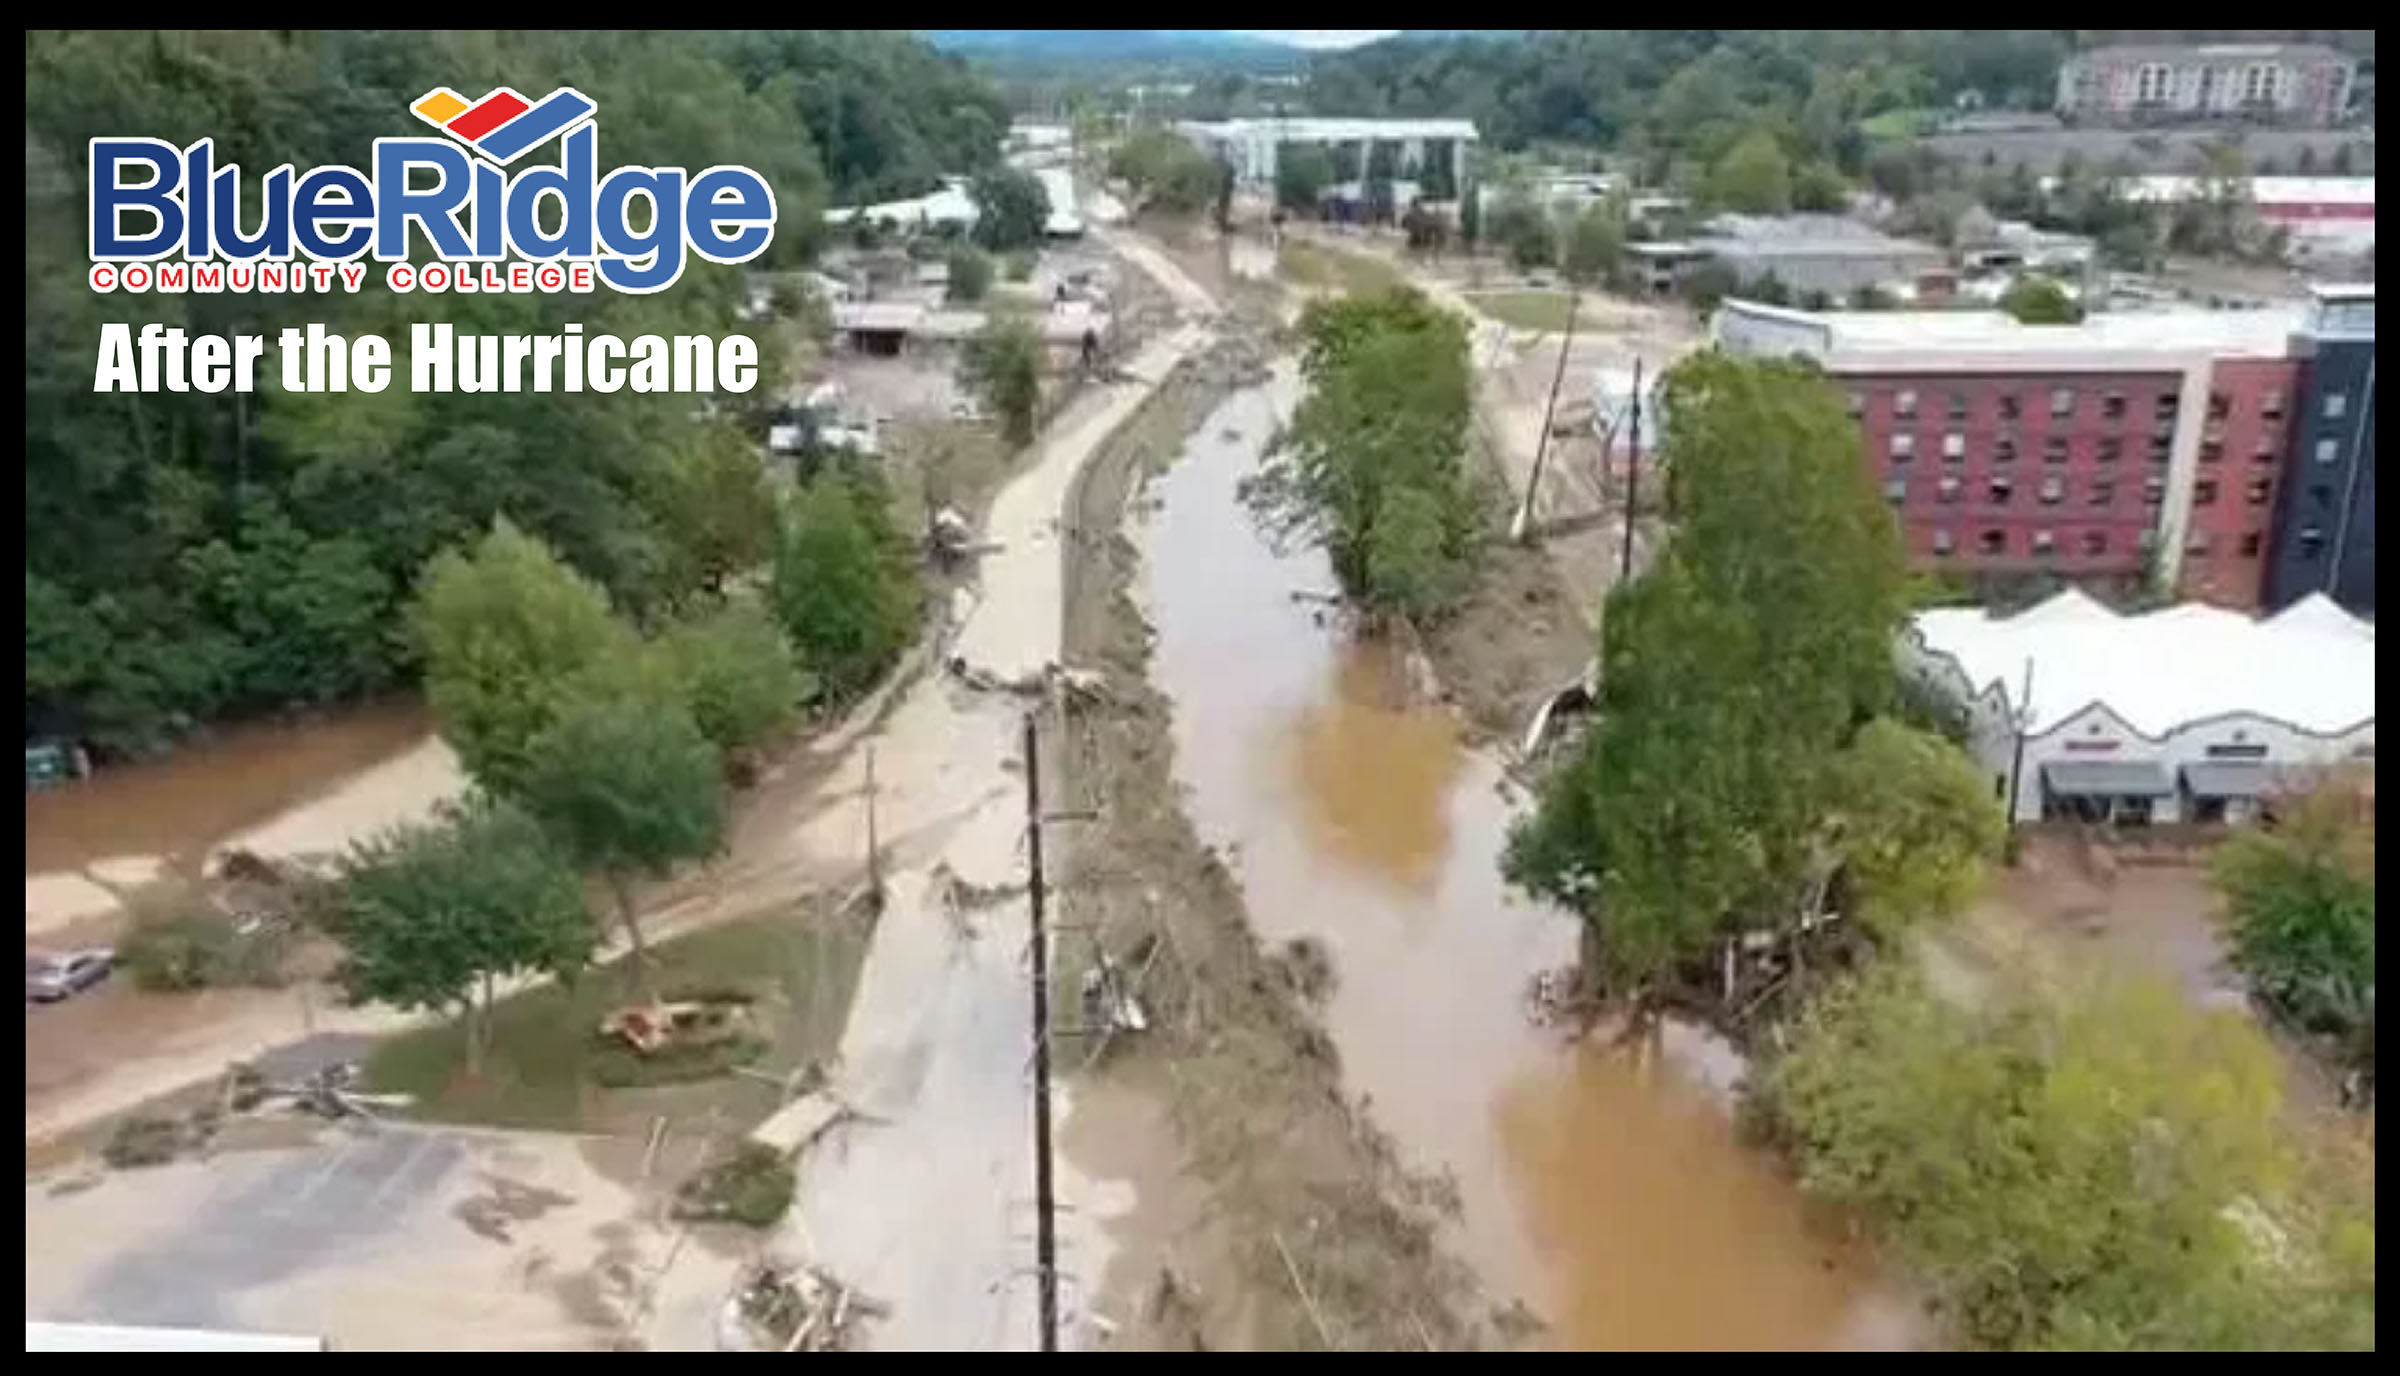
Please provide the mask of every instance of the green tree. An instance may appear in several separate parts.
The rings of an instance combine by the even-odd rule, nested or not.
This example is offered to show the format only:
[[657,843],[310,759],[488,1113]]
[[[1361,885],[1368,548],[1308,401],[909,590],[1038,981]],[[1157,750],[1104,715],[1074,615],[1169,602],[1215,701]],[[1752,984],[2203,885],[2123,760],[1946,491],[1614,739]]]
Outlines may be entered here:
[[1620,269],[1625,237],[1625,228],[1620,207],[1608,200],[1588,207],[1577,216],[1569,232],[1561,266],[1570,281],[1585,285],[1614,281]]
[[1754,129],[1727,150],[1710,169],[1705,189],[1707,200],[1728,210],[1754,214],[1778,214],[1790,209],[1792,198],[1791,165],[1774,136],[1764,129]]
[[722,842],[727,814],[721,755],[701,731],[688,708],[670,696],[606,690],[586,683],[563,704],[553,724],[532,744],[523,787],[527,807],[556,842],[582,866],[605,875],[630,945],[635,986],[646,987],[647,948],[631,887],[636,877],[664,878],[678,864],[712,855]]
[[760,745],[797,716],[815,687],[798,663],[781,627],[758,601],[744,596],[670,629],[659,644],[703,735],[728,755]]
[[2235,963],[2249,977],[2263,1002],[2278,1015],[2303,1030],[2334,1035],[2372,1074],[2375,966],[2374,823],[2370,794],[2361,794],[2359,781],[2336,772],[2299,795],[2278,800],[2273,826],[2246,829],[2229,839],[2212,862]]
[[1527,195],[1512,192],[1494,209],[1489,230],[1492,240],[1506,252],[1512,264],[1522,272],[1556,265],[1558,254],[1556,227],[1547,209]]
[[2083,317],[2082,308],[2060,283],[2046,277],[2029,275],[2018,278],[2001,297],[2000,308],[2021,322],[2030,325],[2062,325],[2078,323]]
[[1829,813],[1858,724],[1887,706],[1893,685],[1892,640],[1905,610],[1905,577],[1896,528],[1857,458],[1856,432],[1837,393],[1818,373],[1792,362],[1746,362],[1704,353],[1668,373],[1660,407],[1671,419],[1659,457],[1675,529],[1650,572],[1610,590],[1603,625],[1598,719],[1579,756],[1547,780],[1538,809],[1513,835],[1504,866],[1513,880],[1585,914],[1592,976],[1614,992],[1640,994],[1686,961],[1704,960],[1731,931],[1785,928],[1823,882]]
[[727,427],[699,433],[675,449],[654,472],[647,485],[647,503],[678,566],[675,583],[720,594],[728,579],[763,566],[772,541],[772,501],[767,476],[754,445]]
[[1295,413],[1283,461],[1267,486],[1269,506],[1288,529],[1307,531],[1323,541],[1342,585],[1374,612],[1420,617],[1440,614],[1463,591],[1479,548],[1481,500],[1463,462],[1471,401],[1464,322],[1409,289],[1379,295],[1312,302],[1301,321],[1308,392]]
[[967,344],[961,354],[961,381],[1001,419],[1006,438],[1012,445],[1028,445],[1034,437],[1044,346],[1032,323],[1021,318],[1002,316],[990,320]]
[[775,614],[825,695],[841,701],[863,691],[895,661],[914,631],[919,608],[917,582],[889,522],[887,499],[868,479],[852,474],[830,470],[807,485],[787,505],[777,549],[772,590]]
[[356,845],[342,867],[340,884],[330,889],[324,924],[346,949],[338,977],[351,996],[404,1008],[459,1012],[464,1022],[467,1072],[478,1075],[489,1044],[495,981],[531,971],[569,978],[587,961],[597,938],[580,879],[529,814],[480,792],[463,805],[451,805],[434,823],[403,826]]
[[521,782],[532,744],[553,722],[563,690],[580,673],[611,658],[630,658],[638,652],[634,634],[612,615],[604,592],[563,564],[543,543],[522,533],[502,519],[469,554],[445,553],[429,564],[418,594],[413,621],[425,655],[427,692],[436,717],[472,778],[497,794],[512,794]]
[[1288,211],[1313,213],[1317,208],[1326,188],[1332,181],[1331,160],[1321,145],[1313,144],[1289,144],[1279,147],[1275,181],[1276,203]]
[[988,250],[1003,252],[1039,242],[1050,212],[1047,194],[1040,181],[1029,172],[1001,166],[975,178],[971,193],[979,211],[973,235],[977,244]]
[[947,297],[954,302],[969,303],[980,301],[989,288],[993,275],[993,265],[990,257],[969,246],[962,245],[953,249],[948,258]]
[[1792,175],[1791,202],[1793,208],[1800,211],[1824,213],[1837,213],[1847,209],[1850,197],[1850,186],[1835,166],[1826,161],[1808,161],[1799,165]]
[[1976,1347],[2069,1350],[2261,1350],[2372,1347],[2372,1205],[2304,1182],[2284,1131],[2278,1058],[2252,1025],[2232,1011],[2203,1012],[2165,985],[1992,978],[1965,1005],[1936,998],[1907,963],[1893,962],[1812,1008],[1791,1051],[1763,1078],[1762,1105],[1796,1150],[1808,1188],[1877,1222],[1910,1260],[1959,1338]]
[[1984,774],[1953,741],[1885,716],[1868,722],[1835,763],[1833,802],[1827,818],[1827,849],[1847,883],[1856,916],[1879,935],[1891,936],[1907,925],[1956,913],[1974,897],[1987,866],[2002,854],[2008,827]]

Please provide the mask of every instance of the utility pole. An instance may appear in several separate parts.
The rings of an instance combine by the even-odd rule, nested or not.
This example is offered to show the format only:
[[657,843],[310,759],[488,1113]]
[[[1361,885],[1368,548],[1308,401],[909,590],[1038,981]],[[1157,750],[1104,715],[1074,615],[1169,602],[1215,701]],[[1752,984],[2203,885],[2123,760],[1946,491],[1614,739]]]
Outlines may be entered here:
[[1042,1352],[1058,1351],[1058,1310],[1052,1150],[1049,983],[1042,839],[1043,820],[1039,776],[1037,724],[1033,712],[1026,713],[1023,724],[1023,746],[1026,789],[1030,870],[1029,906],[1032,947],[1031,957],[1035,1087],[1035,1179],[1037,1214],[1037,1262]]
[[1634,365],[1631,399],[1625,503],[1626,510],[1621,552],[1620,584],[1631,578],[1639,475],[1643,381],[1642,358],[1637,354]]
[[1511,535],[1519,542],[1530,538],[1534,503],[1541,479],[1554,421],[1555,407],[1566,370],[1580,305],[1580,286],[1570,283],[1570,308],[1545,409],[1541,433],[1537,441],[1537,450],[1524,498]]
[[2025,660],[2021,694],[2012,711],[2013,751],[2007,790],[2007,825],[2012,831],[2016,827],[2027,729],[2032,719],[2031,692],[2033,677],[2033,659],[2029,656]]
[[864,764],[865,774],[864,789],[869,900],[873,911],[881,913],[884,895],[876,811],[875,752],[870,743],[865,749]]

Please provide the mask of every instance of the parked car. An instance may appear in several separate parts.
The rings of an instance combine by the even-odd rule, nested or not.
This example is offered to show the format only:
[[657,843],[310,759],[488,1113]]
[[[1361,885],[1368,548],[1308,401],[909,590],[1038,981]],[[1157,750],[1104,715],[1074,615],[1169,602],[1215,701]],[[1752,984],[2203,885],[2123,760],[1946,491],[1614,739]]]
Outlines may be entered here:
[[107,978],[113,969],[114,953],[104,948],[56,954],[28,953],[26,963],[26,995],[29,1000],[48,1003],[61,1001]]

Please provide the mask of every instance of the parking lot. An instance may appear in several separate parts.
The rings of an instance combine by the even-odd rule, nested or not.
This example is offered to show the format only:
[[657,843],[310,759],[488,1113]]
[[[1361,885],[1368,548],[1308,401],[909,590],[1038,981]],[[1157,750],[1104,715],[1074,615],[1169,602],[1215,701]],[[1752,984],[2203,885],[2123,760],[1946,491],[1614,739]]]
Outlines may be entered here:
[[93,1175],[89,1165],[27,1182],[27,1308],[28,1318],[326,1335],[337,1350],[602,1350],[633,1345],[708,1350],[716,1311],[736,1263],[703,1247],[681,1247],[648,1191],[634,1185],[640,1155],[615,1142],[390,1126],[367,1130],[311,1129],[293,1120],[251,1120],[230,1130],[263,1129],[291,1144],[219,1150],[205,1160]]

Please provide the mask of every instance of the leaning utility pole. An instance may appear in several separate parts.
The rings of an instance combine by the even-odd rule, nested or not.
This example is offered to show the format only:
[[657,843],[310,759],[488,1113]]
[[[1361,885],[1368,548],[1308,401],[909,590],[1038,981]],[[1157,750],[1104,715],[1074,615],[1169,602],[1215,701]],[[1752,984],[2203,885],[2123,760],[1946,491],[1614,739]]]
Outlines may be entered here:
[[1620,584],[1631,580],[1640,455],[1642,400],[1642,360],[1637,353],[1634,365],[1631,397],[1625,504],[1626,512],[1621,553]]
[[1030,871],[1029,905],[1032,946],[1031,958],[1034,1055],[1035,1180],[1037,1215],[1037,1261],[1042,1352],[1058,1351],[1058,1310],[1052,1153],[1049,966],[1044,918],[1045,898],[1042,840],[1043,821],[1039,776],[1037,727],[1034,714],[1028,711],[1022,725]]
[[1537,450],[1525,495],[1511,533],[1518,542],[1529,538],[1532,528],[1532,514],[1554,422],[1555,408],[1570,354],[1580,302],[1580,288],[1571,284],[1570,309],[1544,414],[1541,433],[1537,441]]

